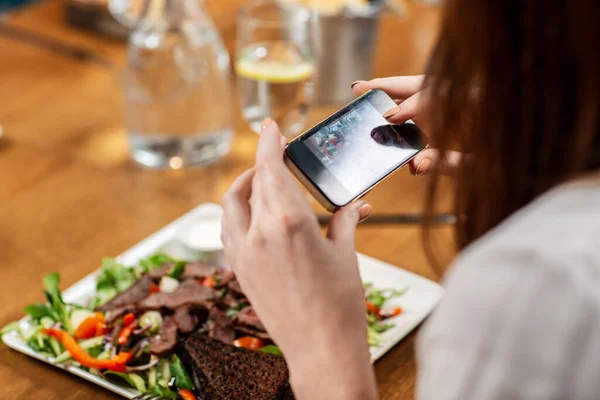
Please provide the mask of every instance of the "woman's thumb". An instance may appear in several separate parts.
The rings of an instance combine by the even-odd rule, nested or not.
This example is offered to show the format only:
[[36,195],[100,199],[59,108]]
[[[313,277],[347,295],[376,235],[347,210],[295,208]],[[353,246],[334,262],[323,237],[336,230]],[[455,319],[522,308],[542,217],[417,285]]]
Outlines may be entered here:
[[343,243],[344,246],[354,246],[355,240],[355,233],[357,224],[368,217],[372,210],[372,206],[364,201],[358,201],[348,205],[334,214],[329,223],[327,237],[333,241]]

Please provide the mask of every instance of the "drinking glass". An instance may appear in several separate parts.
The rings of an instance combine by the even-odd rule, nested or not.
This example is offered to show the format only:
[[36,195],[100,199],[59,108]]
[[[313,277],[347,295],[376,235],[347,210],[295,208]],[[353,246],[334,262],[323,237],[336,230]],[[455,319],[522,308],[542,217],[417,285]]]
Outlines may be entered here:
[[238,18],[237,55],[235,66],[237,77],[237,91],[243,115],[253,131],[259,133],[261,123],[265,118],[270,117],[277,121],[283,134],[289,137],[297,135],[303,129],[313,97],[317,60],[316,37],[317,21],[316,14],[298,3],[261,0],[251,3],[242,9]]

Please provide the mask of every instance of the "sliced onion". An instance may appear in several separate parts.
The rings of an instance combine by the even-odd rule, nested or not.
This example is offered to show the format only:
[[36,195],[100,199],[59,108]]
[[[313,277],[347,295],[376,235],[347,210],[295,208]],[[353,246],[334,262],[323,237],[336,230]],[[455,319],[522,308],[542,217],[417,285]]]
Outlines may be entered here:
[[126,366],[126,371],[127,373],[137,371],[143,371],[148,369],[158,364],[159,360],[159,358],[153,355],[152,355],[149,363],[144,365],[129,367],[131,366]]
[[140,357],[143,352],[145,348],[150,342],[150,338],[142,338],[140,341],[135,344],[131,351],[134,355],[134,359]]
[[133,331],[133,334],[137,336],[140,335],[141,335],[146,332],[152,327],[150,326],[146,326],[137,329]]
[[107,351],[112,349],[113,345],[114,338],[113,337],[115,329],[115,327],[109,327],[107,331],[103,341],[104,345],[104,350]]
[[112,330],[109,335],[107,335],[109,338],[109,342],[114,344],[116,342],[119,335],[122,329],[123,325],[121,323],[117,323],[119,324],[116,324],[111,328]]

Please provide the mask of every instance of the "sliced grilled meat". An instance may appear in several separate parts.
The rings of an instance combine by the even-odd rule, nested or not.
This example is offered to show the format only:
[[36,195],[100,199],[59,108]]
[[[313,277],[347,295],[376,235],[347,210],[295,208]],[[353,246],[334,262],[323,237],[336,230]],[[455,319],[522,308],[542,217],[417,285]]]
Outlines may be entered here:
[[233,279],[229,281],[227,285],[230,291],[239,296],[241,296],[245,297],[245,296],[237,279]]
[[205,307],[201,307],[190,305],[185,305],[176,309],[174,314],[175,320],[180,332],[184,334],[192,333],[200,323],[204,323],[208,317],[208,311]]
[[271,339],[268,333],[263,331],[260,331],[254,328],[245,326],[234,326],[234,330],[239,333],[240,333],[244,336],[252,336],[265,340],[271,340]]
[[150,294],[151,287],[153,283],[152,279],[148,275],[144,275],[130,287],[115,297],[105,304],[97,308],[98,311],[105,312],[126,306],[134,305],[140,302]]
[[142,310],[157,310],[163,308],[174,310],[184,305],[208,306],[214,295],[214,290],[210,288],[202,286],[198,281],[190,280],[181,283],[173,293],[158,293],[146,298],[139,304],[138,308]]
[[209,336],[216,339],[228,344],[231,344],[235,338],[235,331],[231,325],[229,320],[225,313],[216,307],[212,307],[210,310],[209,321]]
[[217,272],[218,268],[201,262],[194,262],[192,263],[187,263],[184,271],[182,279],[196,279],[213,276]]
[[215,286],[218,287],[222,287],[227,286],[229,282],[236,278],[233,271],[229,268],[222,267],[224,268],[219,269],[215,275]]
[[266,332],[266,330],[255,311],[253,310],[252,305],[244,308],[236,314],[233,320],[234,324],[240,326],[244,326],[253,328],[259,331]]
[[175,320],[175,316],[167,316],[163,321],[158,334],[154,337],[150,347],[150,353],[159,356],[161,356],[169,352],[174,348],[177,343],[177,335],[178,327]]
[[227,292],[221,297],[216,300],[216,302],[221,308],[225,310],[230,309],[239,309],[243,306],[249,304],[247,299],[236,296],[229,292]]
[[136,313],[137,308],[134,304],[125,305],[120,307],[115,308],[106,312],[105,317],[105,321],[107,324],[111,324],[120,318],[129,313]]
[[174,263],[170,262],[162,265],[158,268],[150,272],[149,275],[153,280],[157,282],[165,275],[170,271],[174,264]]

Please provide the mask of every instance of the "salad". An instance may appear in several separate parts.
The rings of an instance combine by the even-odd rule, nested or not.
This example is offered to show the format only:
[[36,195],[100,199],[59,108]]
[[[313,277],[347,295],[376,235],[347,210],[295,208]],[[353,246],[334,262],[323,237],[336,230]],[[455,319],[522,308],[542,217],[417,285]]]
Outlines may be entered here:
[[[281,356],[280,350],[271,339],[240,287],[232,271],[228,268],[212,266],[199,262],[176,260],[165,254],[155,254],[128,268],[111,258],[104,259],[96,284],[96,292],[86,305],[65,302],[59,289],[60,277],[56,272],[46,275],[43,280],[46,302],[25,306],[24,311],[31,323],[26,325],[15,322],[2,329],[0,335],[15,330],[32,350],[47,357],[54,363],[69,363],[111,381],[129,386],[143,393],[150,392],[168,398],[190,400],[196,399],[198,387],[181,344],[184,339],[194,332],[199,332],[228,345]],[[387,300],[403,295],[406,290],[375,289],[372,284],[364,284],[368,326],[369,346],[379,346],[383,340],[381,334],[394,326],[385,320],[401,313],[401,307],[386,307]]]
[[374,347],[379,346],[383,340],[381,334],[391,329],[396,325],[390,323],[386,323],[387,319],[400,315],[404,311],[400,306],[391,307],[385,307],[388,300],[399,297],[405,294],[409,287],[406,287],[400,290],[390,289],[375,289],[371,283],[364,283],[365,295],[365,299],[367,314],[368,344]]

